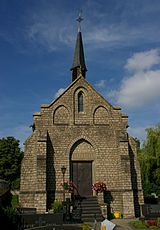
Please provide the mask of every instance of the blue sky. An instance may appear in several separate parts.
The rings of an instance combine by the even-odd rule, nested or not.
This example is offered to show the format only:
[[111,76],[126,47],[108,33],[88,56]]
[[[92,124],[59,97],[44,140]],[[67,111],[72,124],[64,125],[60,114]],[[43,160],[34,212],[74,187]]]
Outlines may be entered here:
[[78,0],[76,1],[66,0],[0,0],[0,101],[0,137],[13,136],[20,140],[21,146],[32,131],[29,127],[33,120],[32,113],[40,111],[40,105],[49,103],[71,83],[71,75],[70,68],[72,64],[77,28],[76,19],[81,8],[83,12],[82,32],[86,62],[87,68],[87,79],[111,104],[121,106],[123,112],[128,114],[129,118],[129,125],[128,132],[133,136],[138,138],[143,142],[146,136],[145,128],[158,125],[160,116],[160,0],[154,0]]

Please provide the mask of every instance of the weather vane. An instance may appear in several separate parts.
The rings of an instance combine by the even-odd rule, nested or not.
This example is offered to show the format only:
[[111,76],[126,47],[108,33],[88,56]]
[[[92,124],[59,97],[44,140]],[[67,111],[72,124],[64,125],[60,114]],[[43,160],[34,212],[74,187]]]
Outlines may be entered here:
[[78,18],[76,19],[78,22],[78,32],[82,31],[81,30],[81,21],[83,21],[83,18],[81,17],[82,13],[82,10],[80,10]]

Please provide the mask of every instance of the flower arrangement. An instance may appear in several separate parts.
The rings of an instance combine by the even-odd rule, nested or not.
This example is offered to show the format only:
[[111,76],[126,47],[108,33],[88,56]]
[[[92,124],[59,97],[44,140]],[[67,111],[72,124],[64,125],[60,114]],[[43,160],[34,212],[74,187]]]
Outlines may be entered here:
[[148,220],[147,223],[149,226],[157,226],[157,220]]
[[106,184],[103,182],[101,181],[99,181],[97,182],[92,185],[92,189],[97,193],[100,193],[107,190]]
[[66,181],[68,182],[61,183],[61,187],[62,185],[65,191],[70,193],[74,193],[75,192],[73,191],[77,189],[75,184],[73,183],[75,182],[69,181],[70,182]]

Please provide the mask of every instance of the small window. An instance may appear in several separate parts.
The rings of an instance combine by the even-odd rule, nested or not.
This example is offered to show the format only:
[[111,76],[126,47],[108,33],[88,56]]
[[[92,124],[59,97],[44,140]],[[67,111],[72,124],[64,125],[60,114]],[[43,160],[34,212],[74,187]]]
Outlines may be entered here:
[[83,112],[84,110],[83,96],[83,92],[79,92],[78,95],[78,112]]

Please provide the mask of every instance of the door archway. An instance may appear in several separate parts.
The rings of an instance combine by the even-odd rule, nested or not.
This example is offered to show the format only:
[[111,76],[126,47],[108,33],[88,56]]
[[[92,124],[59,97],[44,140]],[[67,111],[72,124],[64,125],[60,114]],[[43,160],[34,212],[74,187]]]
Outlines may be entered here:
[[71,180],[75,183],[78,192],[77,192],[80,196],[87,197],[93,195],[92,189],[92,185],[94,176],[94,168],[95,152],[93,147],[89,142],[84,139],[79,139],[72,147],[70,153],[70,176]]

